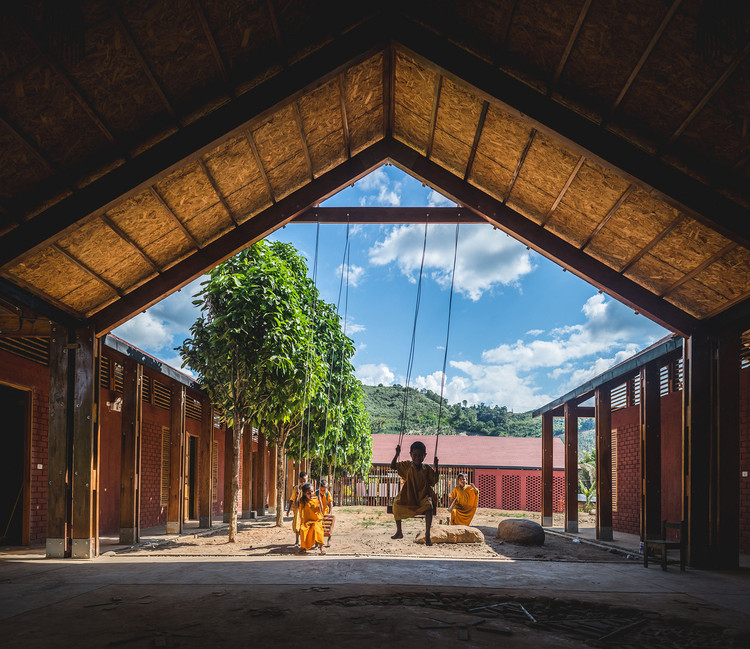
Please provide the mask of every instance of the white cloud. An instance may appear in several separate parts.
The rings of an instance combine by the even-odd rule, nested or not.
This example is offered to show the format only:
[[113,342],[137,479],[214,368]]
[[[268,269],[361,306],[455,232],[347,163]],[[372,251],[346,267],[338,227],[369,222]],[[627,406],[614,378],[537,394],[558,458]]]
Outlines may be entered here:
[[374,205],[377,206],[399,206],[401,203],[402,181],[398,181],[392,182],[382,167],[380,167],[358,181],[355,186],[365,194],[360,197],[360,206]]
[[344,280],[348,282],[350,287],[358,287],[365,274],[365,269],[360,266],[350,264],[348,267],[348,275],[347,272],[347,265],[341,263],[337,270],[337,274],[340,278],[344,274]]
[[154,316],[150,311],[139,314],[118,327],[112,332],[117,336],[137,347],[144,349],[160,349],[171,343],[173,336],[168,323]]
[[446,197],[438,192],[434,190],[430,190],[427,199],[427,203],[429,207],[454,207],[456,204],[450,199]]
[[356,323],[352,317],[348,315],[346,322],[346,335],[352,335],[366,330],[366,326],[361,324]]
[[[500,232],[492,232],[489,225],[473,225],[461,226],[456,269],[455,290],[475,301],[481,298],[482,294],[499,285],[517,285],[522,277],[534,269],[531,255],[522,244]],[[407,225],[393,227],[383,240],[376,243],[369,251],[370,262],[375,265],[396,264],[404,275],[414,282],[420,266],[424,239],[424,226]],[[450,225],[433,225],[428,227],[428,238],[425,256],[425,272],[444,288],[450,287],[455,241],[455,227]]]
[[533,329],[528,331],[527,330],[526,335],[527,335],[535,337],[539,336],[544,333],[544,330],[540,329]]
[[394,382],[395,376],[393,372],[383,363],[378,364],[365,364],[356,369],[356,377],[365,385],[389,385]]

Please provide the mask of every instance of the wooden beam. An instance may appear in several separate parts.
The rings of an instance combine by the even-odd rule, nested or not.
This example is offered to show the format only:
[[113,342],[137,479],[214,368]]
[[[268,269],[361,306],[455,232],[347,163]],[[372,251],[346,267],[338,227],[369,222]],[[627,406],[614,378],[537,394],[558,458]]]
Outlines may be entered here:
[[218,187],[213,176],[202,158],[199,158],[199,164],[207,178],[218,199],[227,212],[227,213],[236,227],[239,224],[233,212]]
[[436,124],[443,79],[442,75],[438,74],[435,81],[435,86],[433,94],[433,98],[430,121],[428,141],[426,149],[426,156],[429,160],[431,156],[433,147]]
[[197,240],[172,210],[168,205],[156,188],[153,186],[148,189],[153,197],[154,197],[176,226],[191,243],[193,247],[200,249],[201,246]]
[[179,166],[188,164],[215,148],[220,143],[241,134],[244,129],[262,121],[279,109],[297,99],[308,90],[336,77],[349,67],[368,59],[386,48],[383,34],[384,18],[380,16],[367,21],[326,45],[230,102],[170,135],[134,158],[35,216],[32,223],[27,222],[0,238],[0,267],[21,255],[31,253],[44,247],[49,240],[59,236],[81,219],[105,212],[113,206],[149,188]]
[[211,528],[213,517],[213,491],[212,468],[212,457],[214,437],[214,410],[210,399],[204,396],[201,400],[202,410],[201,425],[199,443],[199,527],[204,528]]
[[154,272],[161,273],[161,269],[158,265],[144,250],[140,248],[130,236],[123,230],[106,214],[102,214],[98,217],[122,239],[131,246],[148,265],[150,265]]
[[520,157],[515,168],[502,202],[505,204],[509,198],[526,158],[535,138],[537,132],[536,129],[531,129],[528,139]]
[[275,195],[262,160],[253,135],[250,129],[245,129],[244,134],[253,154],[258,169],[267,191],[272,204],[276,203]]
[[606,291],[615,298],[672,331],[684,334],[696,327],[698,321],[693,317],[573,246],[496,199],[467,183],[399,142],[388,140],[389,158],[398,166],[426,182],[439,187],[456,202],[470,209],[523,243],[599,288]]
[[309,171],[310,180],[314,180],[314,171],[312,162],[306,137],[304,130],[302,118],[298,103],[296,100],[293,104],[294,113],[299,135],[301,139],[303,152]]
[[610,389],[601,386],[595,390],[595,419],[596,443],[596,538],[600,540],[609,541],[613,540],[612,463],[612,430],[611,393]]
[[565,532],[578,533],[578,418],[576,412],[576,407],[574,403],[566,402],[564,406],[564,432],[565,454]]
[[118,296],[122,297],[124,294],[120,289],[105,279],[98,273],[89,267],[83,262],[67,251],[56,244],[52,243],[50,247],[87,274],[93,279],[108,288]]
[[464,175],[464,180],[467,181],[471,172],[475,158],[478,145],[480,140],[489,106],[489,102],[484,101],[482,107],[472,146]]
[[531,126],[560,140],[570,149],[595,160],[657,197],[673,205],[732,239],[750,245],[750,217],[746,208],[684,172],[612,132],[603,129],[588,119],[471,53],[414,21],[405,18],[392,20],[395,38],[403,49],[421,64],[452,80],[472,86],[479,95],[524,121]]
[[395,74],[396,63],[395,46],[391,42],[383,53],[384,62],[383,69],[383,111],[384,115],[383,134],[384,139],[392,137],[393,128],[393,122],[395,118],[395,87],[396,83]]
[[553,416],[551,412],[547,412],[542,415],[542,456],[541,460],[542,474],[542,525],[546,527],[552,527],[554,506],[553,499],[553,477],[554,473],[553,460]]
[[286,59],[285,50],[281,33],[278,23],[273,0],[266,0],[266,3],[274,35],[278,49],[282,54],[284,59]]
[[325,197],[333,194],[341,188],[362,177],[381,164],[387,157],[386,145],[381,140],[331,171],[325,173],[306,185],[209,244],[189,257],[166,270],[162,274],[133,290],[117,302],[106,307],[92,317],[102,335],[136,313],[146,308],[166,295],[180,288],[203,273],[247,246],[264,237],[291,220]]
[[96,415],[98,396],[95,367],[99,356],[97,352],[99,342],[92,327],[76,329],[75,336],[73,394],[74,405],[73,414],[72,500],[71,523],[71,558],[94,558],[98,553],[98,470],[98,442],[99,428]]
[[500,62],[504,57],[507,51],[507,45],[513,20],[518,4],[519,0],[513,0],[512,4],[509,11],[507,11],[503,26],[498,29],[498,33],[502,34],[499,44],[498,51],[494,59],[496,64]]
[[351,158],[351,142],[348,118],[347,113],[345,98],[344,75],[340,74],[338,77],[338,87],[339,91],[343,133],[344,137],[347,154],[347,159]]
[[200,1],[201,0],[193,0],[194,9],[202,28],[215,62],[218,71],[228,90],[230,97],[234,97],[234,92],[229,81],[226,64],[217,44]]
[[119,544],[132,545],[138,543],[140,539],[139,499],[140,487],[142,404],[143,365],[129,358],[124,361],[121,421],[121,458]]
[[731,242],[712,255],[692,270],[676,281],[661,293],[660,297],[665,297],[690,280],[721,258],[739,246],[735,243]]
[[577,39],[590,7],[592,0],[585,0],[567,43],[566,47],[553,76],[550,90],[557,84],[567,61]]
[[74,186],[61,170],[56,167],[30,138],[23,133],[19,127],[14,124],[4,115],[0,113],[0,124],[13,135],[42,166],[51,174],[57,177],[64,182],[64,185],[72,190]]
[[580,156],[579,160],[561,189],[552,205],[547,212],[540,225],[543,227],[548,223],[552,215],[557,208],[564,197],[567,191],[575,179],[582,166],[585,161],[585,156]]
[[182,532],[183,526],[184,461],[185,427],[185,411],[186,391],[185,386],[173,381],[171,390],[170,445],[169,478],[166,530],[166,534],[178,534]]
[[69,367],[72,357],[68,330],[59,325],[53,325],[50,351],[48,440],[47,444],[48,464],[46,554],[47,558],[62,558],[69,555],[70,520],[69,511],[71,469],[72,431],[68,425],[68,413],[73,408],[72,395],[72,386],[69,381],[71,374]]
[[24,317],[22,314],[0,313],[0,338],[36,336],[50,336],[52,332],[52,322],[47,318]]
[[83,320],[76,317],[68,311],[58,307],[50,301],[44,300],[23,287],[4,278],[0,277],[0,296],[15,305],[27,308],[39,315],[49,319],[54,322],[69,328],[74,328],[82,326],[84,324]]
[[649,252],[668,234],[681,222],[685,219],[685,214],[678,214],[668,225],[645,246],[638,251],[619,271],[621,274],[625,274],[633,265]]
[[580,248],[581,250],[585,250],[594,238],[614,215],[629,197],[635,188],[631,183],[626,189],[613,206],[594,229]]
[[253,440],[252,425],[247,425],[243,433],[242,442],[242,479],[241,488],[242,494],[241,515],[243,519],[247,519],[252,518],[253,514]]
[[[595,407],[585,406],[576,406],[575,411],[578,419],[585,418],[595,418],[596,414],[595,411]],[[564,417],[564,403],[553,410],[549,411],[553,417]],[[579,396],[577,400],[582,399]]]
[[486,220],[466,208],[450,207],[427,208],[417,207],[313,207],[302,213],[294,219],[294,223],[298,223],[379,224],[396,224],[429,223],[449,224],[462,223],[486,223]]
[[665,14],[659,26],[639,59],[609,110],[610,117],[616,111],[637,76],[659,40],[683,0],[674,0],[672,4]]
[[641,540],[661,538],[662,511],[661,506],[662,493],[661,484],[661,406],[659,364],[655,362],[642,366],[640,372],[640,456],[641,478]]

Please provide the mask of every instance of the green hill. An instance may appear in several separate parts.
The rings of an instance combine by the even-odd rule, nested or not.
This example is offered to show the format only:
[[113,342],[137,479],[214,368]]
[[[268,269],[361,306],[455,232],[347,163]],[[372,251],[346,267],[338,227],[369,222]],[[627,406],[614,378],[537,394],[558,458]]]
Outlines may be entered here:
[[[505,406],[469,405],[462,403],[451,404],[444,400],[441,421],[441,434],[460,434],[517,437],[541,437],[541,418],[531,418],[531,412],[517,413],[508,410]],[[401,433],[401,420],[404,401],[404,387],[399,385],[385,386],[368,386],[364,385],[365,403],[370,419],[372,433]],[[407,417],[405,429],[407,434],[437,434],[440,396],[430,390],[409,388],[407,407]],[[579,425],[579,447],[582,452],[595,448],[593,419],[582,419]],[[556,417],[554,425],[554,436],[563,437],[563,420]]]

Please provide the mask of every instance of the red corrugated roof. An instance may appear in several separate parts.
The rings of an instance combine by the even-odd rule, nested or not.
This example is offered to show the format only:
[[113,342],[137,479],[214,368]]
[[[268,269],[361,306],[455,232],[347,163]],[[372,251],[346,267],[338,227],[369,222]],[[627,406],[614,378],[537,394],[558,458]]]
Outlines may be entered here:
[[[438,456],[441,466],[483,467],[494,468],[506,467],[521,468],[541,468],[541,438],[497,437],[441,435],[439,439]],[[395,434],[373,434],[373,464],[390,464],[393,457],[399,436]],[[432,463],[436,439],[435,435],[405,435],[402,442],[401,460],[409,460],[409,447],[415,440],[423,441],[427,449],[427,462]],[[553,438],[553,467],[560,470],[564,469],[564,444],[560,438]]]

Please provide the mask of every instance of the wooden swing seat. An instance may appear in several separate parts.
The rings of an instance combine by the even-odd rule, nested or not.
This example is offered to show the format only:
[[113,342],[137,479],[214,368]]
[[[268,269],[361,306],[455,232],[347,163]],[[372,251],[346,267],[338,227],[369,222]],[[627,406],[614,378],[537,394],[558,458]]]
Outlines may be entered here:
[[335,515],[331,514],[324,514],[322,524],[323,525],[324,537],[331,538],[334,527],[335,521]]

